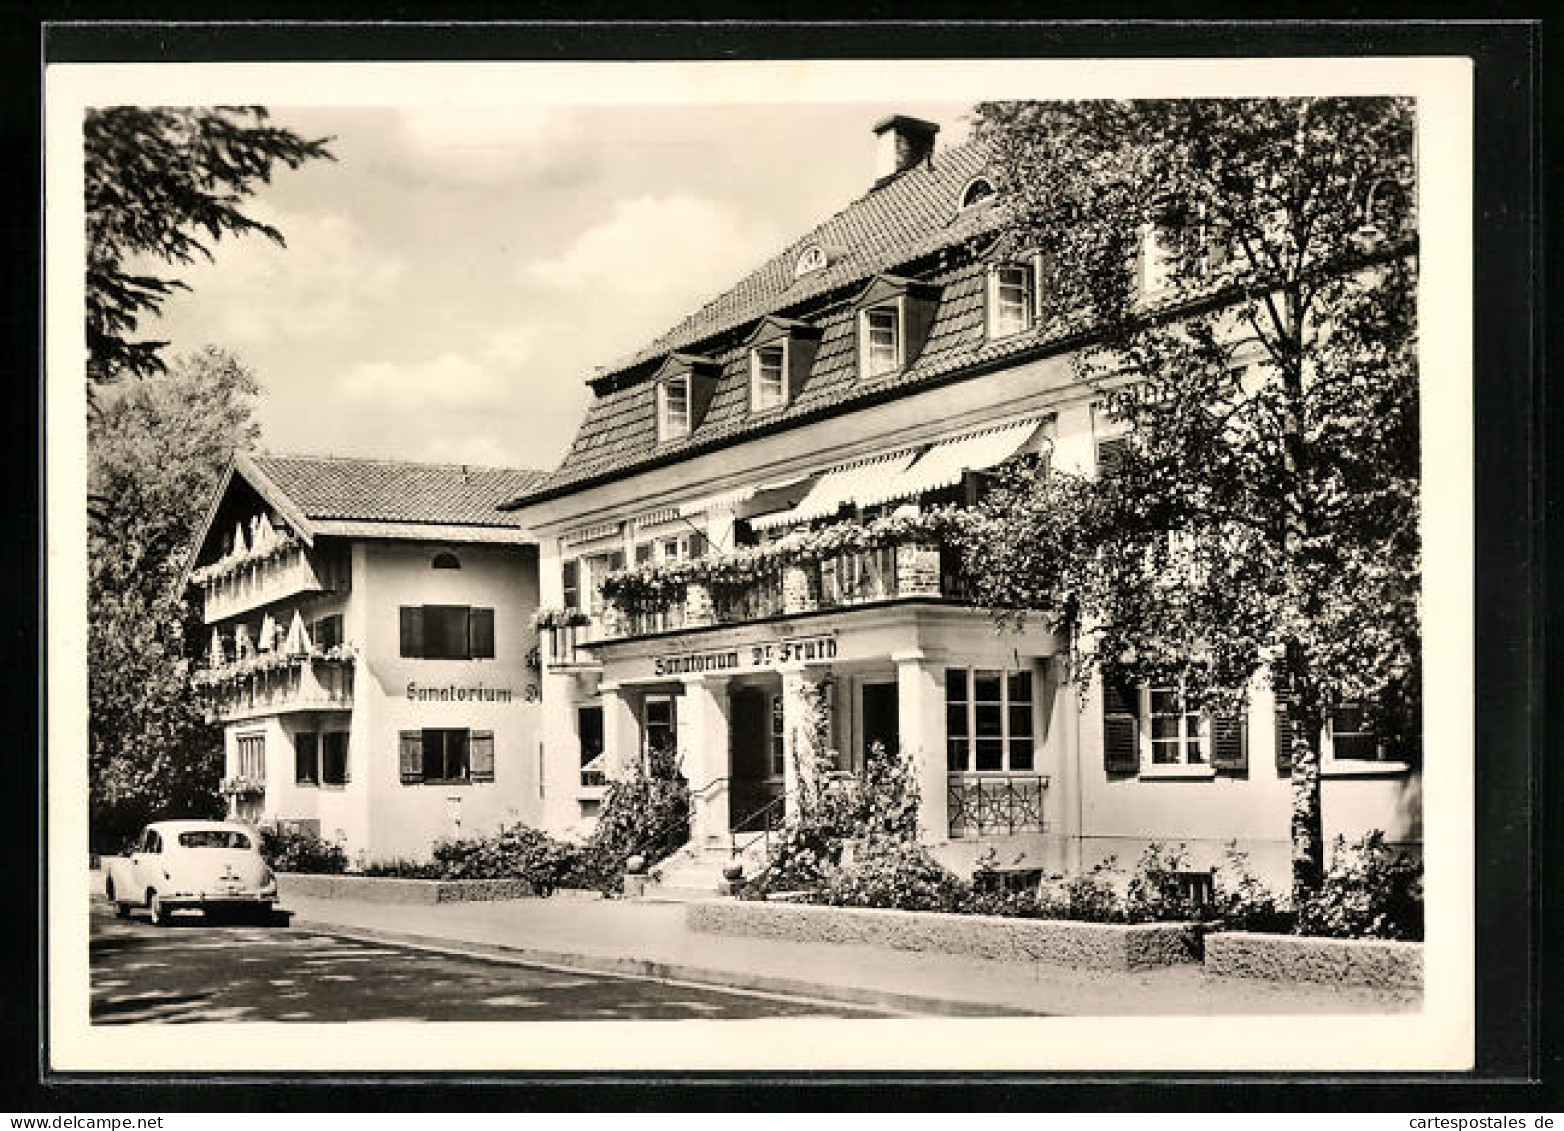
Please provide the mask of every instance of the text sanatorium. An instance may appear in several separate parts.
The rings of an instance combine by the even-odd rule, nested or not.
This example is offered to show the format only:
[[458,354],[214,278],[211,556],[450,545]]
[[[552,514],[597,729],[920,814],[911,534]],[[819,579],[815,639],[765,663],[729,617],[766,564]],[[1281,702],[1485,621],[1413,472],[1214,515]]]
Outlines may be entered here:
[[410,681],[407,686],[406,696],[410,701],[427,702],[484,702],[507,703],[512,701],[513,693],[509,688],[488,687],[480,683],[472,686],[447,685],[442,687],[426,687]]
[[722,671],[744,667],[763,668],[775,665],[834,659],[837,655],[837,640],[831,636],[798,641],[791,640],[742,647],[735,649],[687,654],[673,654],[655,657],[653,662],[654,674],[660,676]]

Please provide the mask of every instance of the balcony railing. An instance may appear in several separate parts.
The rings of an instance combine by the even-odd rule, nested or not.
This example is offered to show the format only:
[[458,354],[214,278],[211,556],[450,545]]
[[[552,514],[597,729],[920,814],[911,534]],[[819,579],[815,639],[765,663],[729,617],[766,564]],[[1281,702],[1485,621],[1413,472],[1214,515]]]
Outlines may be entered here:
[[242,661],[226,668],[198,673],[197,686],[204,697],[209,714],[219,722],[296,711],[352,709],[354,698],[354,661],[351,655],[280,658],[270,665],[263,660]]
[[319,553],[298,542],[290,542],[281,546],[267,556],[237,562],[226,568],[207,567],[200,583],[204,594],[203,617],[208,624],[303,594],[347,590],[349,571],[344,560],[331,553]]
[[812,561],[792,562],[736,579],[724,574],[720,580],[686,580],[676,593],[658,592],[655,597],[625,595],[608,602],[599,639],[629,638],[689,628],[753,622],[761,619],[912,598],[961,598],[964,594],[956,559],[934,543],[908,542],[902,544],[833,553]]
[[983,774],[959,773],[948,775],[947,804],[949,834],[953,838],[1007,835],[1019,832],[1044,832],[1048,826],[1044,813],[1044,799],[1049,783],[1048,774]]

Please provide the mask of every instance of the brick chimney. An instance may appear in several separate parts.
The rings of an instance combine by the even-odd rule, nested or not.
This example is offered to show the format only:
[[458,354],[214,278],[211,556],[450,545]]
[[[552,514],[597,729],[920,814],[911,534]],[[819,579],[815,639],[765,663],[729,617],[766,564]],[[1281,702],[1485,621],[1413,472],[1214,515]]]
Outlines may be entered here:
[[893,115],[877,123],[873,128],[878,140],[876,158],[876,185],[882,184],[920,162],[929,160],[932,156],[939,124],[903,115]]

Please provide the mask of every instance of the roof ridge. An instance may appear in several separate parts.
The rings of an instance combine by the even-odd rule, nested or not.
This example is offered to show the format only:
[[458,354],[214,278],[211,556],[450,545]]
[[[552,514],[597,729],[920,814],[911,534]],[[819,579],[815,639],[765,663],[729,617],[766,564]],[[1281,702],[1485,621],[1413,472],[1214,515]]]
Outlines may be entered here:
[[296,452],[269,452],[265,453],[250,453],[249,458],[258,462],[269,460],[287,460],[323,463],[354,463],[393,467],[479,471],[487,471],[539,475],[548,474],[547,469],[517,467],[471,463],[458,463],[412,460],[398,460],[381,457],[354,456],[333,454],[321,455]]

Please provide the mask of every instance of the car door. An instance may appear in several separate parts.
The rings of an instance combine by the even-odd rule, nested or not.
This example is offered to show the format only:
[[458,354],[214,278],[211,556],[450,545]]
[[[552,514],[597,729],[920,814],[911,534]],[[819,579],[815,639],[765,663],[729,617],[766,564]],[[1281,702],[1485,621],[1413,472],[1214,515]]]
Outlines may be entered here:
[[150,828],[144,831],[142,838],[131,858],[132,872],[136,885],[136,896],[141,897],[148,889],[156,886],[156,881],[161,878],[161,837],[157,831]]

